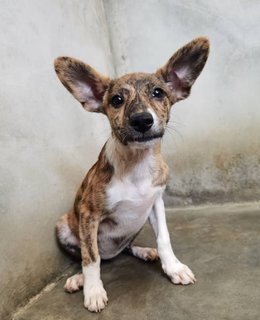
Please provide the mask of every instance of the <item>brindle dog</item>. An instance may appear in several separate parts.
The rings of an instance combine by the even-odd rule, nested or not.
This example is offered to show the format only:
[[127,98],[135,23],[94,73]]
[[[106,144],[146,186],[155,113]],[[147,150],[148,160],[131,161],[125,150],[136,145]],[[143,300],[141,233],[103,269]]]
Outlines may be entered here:
[[[73,58],[60,57],[55,60],[56,73],[63,84],[87,111],[104,113],[111,124],[111,135],[102,150],[97,161],[87,174],[77,193],[73,209],[57,222],[57,236],[62,247],[73,255],[81,256],[83,273],[74,275],[67,280],[65,287],[68,292],[74,292],[83,286],[85,307],[89,310],[95,312],[101,311],[107,303],[107,295],[100,277],[100,260],[113,258],[125,249],[140,259],[149,260],[160,259],[164,271],[173,283],[187,285],[196,281],[192,271],[178,260],[173,252],[166,223],[164,205],[162,197],[168,177],[168,167],[161,154],[161,143],[170,115],[171,106],[178,101],[188,97],[193,84],[205,65],[209,51],[209,41],[203,36],[192,41],[177,51],[162,68],[153,73],[132,73],[113,80],[101,75],[91,67]],[[133,241],[143,226],[148,218],[157,238],[157,249],[134,246]]]

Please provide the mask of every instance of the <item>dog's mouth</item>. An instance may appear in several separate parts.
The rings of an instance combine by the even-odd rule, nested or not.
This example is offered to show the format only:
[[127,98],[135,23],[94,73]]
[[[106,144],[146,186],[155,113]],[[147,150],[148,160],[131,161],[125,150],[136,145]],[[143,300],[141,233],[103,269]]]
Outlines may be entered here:
[[132,138],[127,141],[129,142],[136,142],[140,143],[152,141],[152,140],[162,138],[163,134],[162,133],[159,133],[155,134],[147,136],[143,135],[144,136],[132,137]]
[[163,137],[163,132],[158,132],[160,133],[146,134],[142,134],[134,135],[136,134],[130,135],[126,135],[120,138],[122,139],[120,139],[125,145],[130,144],[137,144],[141,145],[142,144],[146,144],[150,142],[152,142],[157,139],[159,139]]
[[149,130],[149,131],[143,133],[139,132],[130,129],[120,128],[115,129],[117,130],[113,130],[113,134],[116,136],[119,141],[125,145],[131,144],[140,145],[138,146],[145,145],[143,146],[150,144],[148,145],[155,143],[157,139],[158,140],[162,138],[164,134],[164,128],[160,128],[160,130],[156,131]]

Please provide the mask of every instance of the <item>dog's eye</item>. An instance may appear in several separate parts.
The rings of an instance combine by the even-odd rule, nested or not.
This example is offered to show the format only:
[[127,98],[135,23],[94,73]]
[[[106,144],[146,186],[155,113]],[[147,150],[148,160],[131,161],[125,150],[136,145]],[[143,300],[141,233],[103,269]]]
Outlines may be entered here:
[[111,100],[111,105],[116,108],[118,108],[124,103],[124,99],[123,97],[119,95],[116,95],[112,97]]
[[163,98],[165,94],[163,90],[161,88],[155,87],[157,88],[154,88],[152,92],[152,96],[155,98]]

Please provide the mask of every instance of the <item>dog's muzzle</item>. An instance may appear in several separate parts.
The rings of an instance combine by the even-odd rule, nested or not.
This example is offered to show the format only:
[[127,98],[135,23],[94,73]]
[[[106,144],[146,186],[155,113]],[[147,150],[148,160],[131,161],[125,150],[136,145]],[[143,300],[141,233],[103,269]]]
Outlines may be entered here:
[[130,116],[129,120],[129,124],[131,133],[129,134],[127,138],[127,142],[140,142],[138,143],[146,142],[159,138],[163,137],[164,130],[159,130],[161,131],[154,130],[153,126],[154,124],[154,119],[152,114],[148,112],[142,112],[140,113],[136,113]]
[[129,123],[132,128],[136,131],[139,132],[144,133],[149,130],[152,126],[154,122],[154,120],[152,114],[148,112],[144,112],[140,113],[134,114],[129,118]]
[[152,114],[149,112],[141,112],[132,114],[128,119],[128,122],[126,126],[122,128],[115,130],[117,136],[122,143],[126,145],[129,143],[145,143],[162,137],[164,133],[164,128],[157,125],[156,124]]

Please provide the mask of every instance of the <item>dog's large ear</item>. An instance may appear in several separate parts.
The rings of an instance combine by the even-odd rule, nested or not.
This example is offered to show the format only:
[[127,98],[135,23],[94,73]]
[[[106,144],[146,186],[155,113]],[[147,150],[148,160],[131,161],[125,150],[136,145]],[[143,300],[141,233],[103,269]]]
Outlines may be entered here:
[[201,72],[207,60],[209,52],[209,42],[207,38],[201,37],[196,39],[195,39],[178,50],[169,60],[164,67],[163,67],[156,72],[157,75],[162,77],[167,84],[171,91],[173,95],[175,102],[179,100],[184,99],[189,96],[191,88],[193,84]]
[[110,80],[107,78],[101,75],[88,65],[80,61],[73,58],[65,57],[58,57],[54,62],[55,70],[60,80],[63,84],[82,105],[87,111],[96,112],[103,112],[102,101]]

